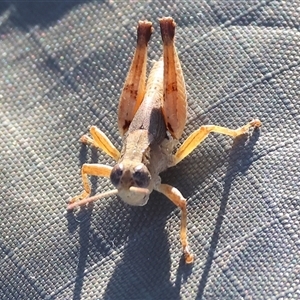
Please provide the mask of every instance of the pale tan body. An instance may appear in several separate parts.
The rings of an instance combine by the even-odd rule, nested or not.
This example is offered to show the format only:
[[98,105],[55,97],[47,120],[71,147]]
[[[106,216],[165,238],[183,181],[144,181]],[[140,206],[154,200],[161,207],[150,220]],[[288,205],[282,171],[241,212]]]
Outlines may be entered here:
[[[162,184],[159,175],[163,170],[175,165],[188,155],[212,132],[222,133],[234,137],[246,133],[250,127],[257,127],[261,125],[260,120],[254,120],[239,129],[233,130],[218,126],[210,125],[202,126],[188,137],[173,155],[173,150],[182,134],[185,126],[187,111],[186,93],[183,75],[174,43],[175,24],[172,18],[162,18],[160,22],[163,45],[163,58],[155,63],[151,71],[146,85],[147,44],[151,35],[153,25],[149,22],[139,22],[138,31],[137,46],[130,69],[128,73],[120,99],[118,115],[118,125],[120,133],[123,138],[123,145],[121,153],[114,147],[105,134],[93,125],[90,130],[92,138],[83,135],[82,141],[101,149],[117,161],[115,167],[98,164],[84,164],[82,168],[82,176],[84,187],[84,192],[71,200],[68,209],[76,207],[109,195],[118,194],[122,200],[131,205],[145,205],[153,188],[167,196],[182,211],[180,236],[186,263],[193,263],[193,256],[189,251],[187,239],[187,223],[186,200],[176,188],[166,184]],[[91,191],[87,175],[110,177],[116,189],[93,197],[89,197]]]

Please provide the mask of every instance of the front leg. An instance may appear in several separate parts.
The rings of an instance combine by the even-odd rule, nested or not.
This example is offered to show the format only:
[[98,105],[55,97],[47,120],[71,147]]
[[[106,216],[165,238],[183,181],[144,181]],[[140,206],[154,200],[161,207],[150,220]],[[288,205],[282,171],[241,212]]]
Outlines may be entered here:
[[178,189],[167,184],[160,184],[157,190],[163,194],[172,201],[175,205],[181,209],[181,222],[180,237],[184,255],[185,256],[185,260],[187,264],[193,263],[194,258],[192,254],[190,253],[188,245],[187,236],[187,215],[186,204],[186,200],[182,195]]
[[109,177],[112,169],[112,167],[110,166],[99,164],[84,164],[82,167],[81,171],[83,184],[84,190],[81,194],[72,198],[69,203],[70,204],[74,203],[81,200],[82,199],[89,197],[91,190],[88,178],[88,175],[93,176],[105,177]]
[[243,134],[247,133],[251,127],[257,127],[261,126],[261,120],[255,119],[247,124],[235,130],[219,126],[213,125],[206,125],[202,126],[197,130],[194,131],[184,142],[179,148],[173,157],[173,166],[177,164],[192,152],[209,134],[209,133],[213,132],[228,135],[232,137],[236,137]]

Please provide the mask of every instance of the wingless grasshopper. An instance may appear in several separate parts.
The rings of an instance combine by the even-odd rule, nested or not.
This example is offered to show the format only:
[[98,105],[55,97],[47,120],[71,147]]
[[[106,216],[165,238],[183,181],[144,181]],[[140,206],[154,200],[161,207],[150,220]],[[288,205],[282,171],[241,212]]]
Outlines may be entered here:
[[[235,130],[213,125],[205,125],[194,131],[173,154],[178,140],[182,135],[187,120],[187,105],[185,84],[183,74],[174,43],[175,28],[176,24],[171,17],[165,17],[159,20],[163,45],[163,54],[160,60],[155,63],[150,73],[146,85],[147,45],[153,30],[151,21],[139,21],[137,29],[137,44],[133,58],[120,98],[118,110],[118,128],[123,140],[123,146],[120,153],[104,133],[94,126],[90,128],[91,137],[84,135],[80,140],[102,150],[110,156],[118,163],[113,167],[100,164],[84,164],[81,171],[84,189],[82,194],[71,199],[67,209],[71,209],[110,195],[118,194],[123,201],[133,206],[142,206],[146,204],[150,193],[155,190],[163,194],[181,209],[181,221],[180,238],[186,263],[193,263],[193,256],[189,250],[187,238],[187,219],[186,200],[178,189],[167,184],[162,184],[159,174],[168,168],[176,165],[187,156],[212,132],[228,135],[234,137],[247,133],[250,127],[259,127],[262,123],[256,119]],[[90,197],[91,190],[88,179],[88,175],[104,177],[109,177],[116,189]]]

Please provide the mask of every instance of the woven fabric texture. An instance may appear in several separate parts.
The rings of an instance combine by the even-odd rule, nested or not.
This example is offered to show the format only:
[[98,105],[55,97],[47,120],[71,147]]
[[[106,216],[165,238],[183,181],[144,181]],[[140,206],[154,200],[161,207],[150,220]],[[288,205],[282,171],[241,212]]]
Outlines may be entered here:
[[[64,1],[3,1],[0,7],[0,299],[269,299],[300,299],[300,182],[300,107],[300,1],[227,0],[205,1]],[[145,207],[130,207],[116,197],[103,199],[80,211],[66,213],[67,200],[83,191],[79,168],[85,161],[113,165],[113,161],[102,152],[83,145],[79,141],[80,136],[88,132],[89,125],[97,125],[120,150],[122,142],[117,129],[117,110],[119,96],[135,47],[137,21],[146,19],[152,21],[155,29],[149,44],[148,68],[162,55],[158,17],[172,16],[177,23],[176,44],[185,75],[189,105],[187,126],[181,142],[194,130],[205,124],[215,124],[236,129],[256,117],[264,123],[261,129],[234,140],[227,136],[212,134],[185,160],[162,174],[162,181],[178,188],[188,200],[188,234],[191,250],[195,255],[195,265],[188,266],[183,263],[179,237],[180,211],[163,195],[154,191]],[[108,179],[91,178],[93,194],[113,188]]]

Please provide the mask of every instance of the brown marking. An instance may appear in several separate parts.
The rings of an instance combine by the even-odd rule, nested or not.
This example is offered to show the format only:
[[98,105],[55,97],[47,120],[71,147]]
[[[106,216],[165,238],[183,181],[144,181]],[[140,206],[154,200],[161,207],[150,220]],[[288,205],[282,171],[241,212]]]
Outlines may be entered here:
[[137,90],[131,90],[130,92],[131,96],[135,99],[137,98],[138,92]]
[[131,91],[133,89],[134,85],[133,83],[131,84],[126,84],[123,89],[123,90],[127,91]]
[[176,23],[174,21],[171,17],[167,17],[159,19],[161,32],[162,39],[165,44],[168,43],[172,43],[174,39]]
[[177,83],[175,82],[171,82],[173,83],[169,83],[166,87],[166,91],[167,93],[176,92],[178,90]]
[[123,91],[127,91],[126,92],[130,93],[130,96],[135,99],[137,98],[138,92],[134,87],[134,86],[133,82],[132,84],[128,84],[124,86]]
[[140,46],[144,46],[145,44],[147,45],[150,39],[151,35],[153,31],[152,23],[148,21],[139,21],[137,31],[137,45]]
[[124,124],[122,127],[124,131],[128,131],[127,130],[129,127],[131,123],[131,121],[127,120],[126,121],[125,119]]

